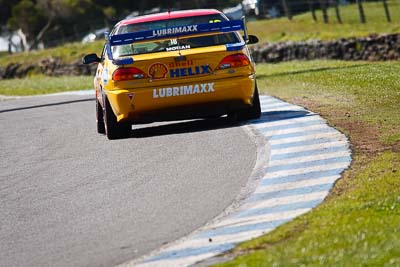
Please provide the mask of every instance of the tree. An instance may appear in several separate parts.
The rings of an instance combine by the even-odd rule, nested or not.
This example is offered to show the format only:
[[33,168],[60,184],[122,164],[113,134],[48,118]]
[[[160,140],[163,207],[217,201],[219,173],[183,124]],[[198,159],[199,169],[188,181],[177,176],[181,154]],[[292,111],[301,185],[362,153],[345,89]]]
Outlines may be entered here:
[[8,20],[11,16],[12,12],[12,8],[16,5],[17,5],[20,0],[0,0],[0,25],[4,25],[5,26],[0,26],[0,34],[2,30],[6,30],[5,24],[6,25]]
[[391,19],[389,9],[387,3],[387,1],[385,0],[383,0],[383,3],[386,17],[387,21],[387,22],[391,22]]
[[327,0],[319,0],[321,8],[323,15],[323,20],[325,24],[329,23],[329,19],[327,11]]
[[315,11],[314,0],[307,0],[310,12],[311,12],[312,16],[314,22],[317,22],[317,17]]
[[241,2],[241,0],[194,0],[190,1],[184,0],[147,0],[143,1],[121,0],[0,0],[0,25],[7,25],[8,30],[17,31],[23,41],[23,46],[25,50],[31,50],[37,48],[42,43],[46,46],[54,46],[64,42],[79,40],[90,32],[109,26],[113,26],[116,21],[122,19],[134,11],[139,11],[141,14],[155,7],[159,7],[163,10],[168,8],[175,9],[210,8],[223,8],[227,6],[234,6]]
[[363,25],[364,23],[365,25],[366,21],[365,15],[362,3],[362,0],[357,0],[358,9],[359,9],[360,21]]
[[8,21],[8,25],[12,30],[16,30],[22,41],[23,51],[29,51],[33,48],[37,34],[40,33],[40,29],[44,27],[43,23],[44,19],[44,15],[40,9],[30,0],[23,0],[12,8],[11,17]]
[[287,0],[282,0],[282,6],[283,6],[286,17],[290,20],[292,20],[292,16],[291,11],[288,5]]
[[332,0],[335,10],[336,18],[338,23],[342,24],[342,21],[339,8],[338,0]]
[[[27,51],[37,48],[39,43],[45,43],[55,45],[59,44],[61,40],[73,41],[85,34],[95,25],[100,24],[104,27],[103,14],[101,9],[93,4],[91,0],[22,0],[12,8],[11,16],[8,20],[8,26],[13,30],[17,31],[22,40],[24,50]],[[86,20],[86,24],[81,22]]]
[[103,11],[105,23],[108,27],[112,26],[110,25],[116,18],[116,16],[117,12],[115,8],[111,6],[110,6],[103,8]]

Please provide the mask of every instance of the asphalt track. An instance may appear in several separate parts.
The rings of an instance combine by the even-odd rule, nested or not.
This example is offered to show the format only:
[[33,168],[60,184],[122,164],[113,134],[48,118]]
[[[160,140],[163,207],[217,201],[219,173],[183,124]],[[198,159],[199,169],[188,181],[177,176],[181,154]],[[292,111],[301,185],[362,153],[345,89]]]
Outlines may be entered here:
[[95,132],[94,101],[92,96],[67,95],[63,96],[32,97],[0,102],[0,266],[112,266],[144,255],[163,245],[190,233],[223,212],[230,205],[237,202],[247,194],[248,181],[256,160],[256,146],[254,141],[242,128],[223,119],[204,121],[190,121],[138,126],[127,139],[110,141]]
[[258,154],[255,172],[256,188],[242,204],[233,213],[210,222],[193,233],[181,239],[166,245],[144,257],[124,263],[118,267],[149,267],[208,266],[213,263],[228,260],[222,253],[232,248],[239,243],[260,236],[273,230],[277,227],[311,210],[320,204],[326,197],[336,181],[341,177],[341,173],[351,164],[351,153],[349,143],[346,137],[338,131],[327,125],[326,121],[315,113],[300,107],[263,94],[260,98],[262,113],[261,118],[247,122],[242,128],[249,129],[249,134],[255,136]]

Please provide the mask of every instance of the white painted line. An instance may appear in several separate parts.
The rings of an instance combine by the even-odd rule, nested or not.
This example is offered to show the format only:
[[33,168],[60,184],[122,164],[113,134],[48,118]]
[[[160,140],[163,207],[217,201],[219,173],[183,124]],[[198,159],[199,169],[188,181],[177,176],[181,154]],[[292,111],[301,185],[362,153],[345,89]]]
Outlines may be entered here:
[[199,238],[193,238],[184,243],[178,244],[172,248],[167,249],[163,252],[171,252],[179,250],[187,249],[188,248],[192,249],[201,248],[205,248],[211,246],[215,246],[227,243],[235,243],[247,240],[249,235],[258,234],[262,234],[268,231],[268,229],[264,229],[262,230],[258,230],[242,232],[237,234],[232,234],[228,235],[218,236]]
[[[171,267],[188,266],[188,262],[193,263],[212,257],[218,255],[221,251],[211,252],[206,248],[210,246],[210,248],[225,244],[231,244],[233,245],[244,241],[249,240],[249,237],[255,238],[267,233],[273,229],[264,229],[262,230],[257,230],[246,232],[225,236],[223,238],[217,237],[213,237],[210,243],[208,238],[200,239],[191,239],[187,244],[186,242],[173,248],[162,251],[165,253],[172,252],[176,250],[195,250],[196,248],[201,249],[202,247],[205,252],[201,254],[194,256],[190,256],[183,258],[179,257],[175,258],[169,258],[161,261],[147,261],[141,263],[134,266],[143,267]],[[132,266],[135,262],[123,264],[117,266],[122,267]]]
[[318,133],[310,133],[310,134],[297,137],[291,137],[274,140],[270,140],[269,143],[272,145],[285,144],[295,142],[303,141],[316,140],[325,138],[329,138],[335,140],[336,140],[342,136],[337,133],[338,132],[322,132]]
[[191,263],[195,263],[205,259],[210,258],[219,254],[219,250],[214,252],[209,252],[202,254],[194,256],[178,257],[174,258],[172,257],[167,259],[163,259],[160,264],[160,261],[145,261],[141,263],[137,264],[134,263],[136,262],[130,262],[123,264],[117,266],[121,267],[130,266],[151,267],[182,267],[190,265]]
[[261,129],[271,127],[283,126],[287,125],[300,124],[305,122],[316,121],[316,122],[320,121],[322,125],[323,121],[319,116],[305,116],[307,117],[289,118],[283,120],[269,121],[259,123],[252,125],[257,129]]
[[271,160],[268,167],[273,167],[285,165],[290,164],[311,162],[317,160],[325,160],[338,158],[342,157],[349,156],[349,152],[347,151],[337,151],[339,152],[334,152],[323,154],[315,155],[303,156],[299,158],[282,159],[278,160]]
[[321,165],[317,166],[307,167],[291,170],[285,170],[273,172],[267,172],[267,173],[264,177],[264,179],[273,179],[286,176],[304,174],[311,172],[322,171],[333,169],[345,168],[348,166],[348,162],[340,162],[338,163],[334,163]]
[[342,141],[329,141],[331,142],[327,142],[319,144],[309,145],[299,146],[287,148],[280,148],[282,149],[277,148],[272,151],[271,155],[278,155],[291,153],[300,152],[305,152],[314,150],[318,149],[322,149],[324,148],[328,149],[331,147],[343,145],[345,145],[346,144]]
[[294,182],[292,182],[277,184],[262,186],[261,186],[257,189],[257,193],[265,193],[278,192],[283,190],[294,189],[310,187],[311,186],[327,184],[331,183],[333,184],[339,177],[340,179],[340,175],[332,175],[334,176],[329,176],[320,178],[303,180]]
[[301,208],[303,209],[299,209],[288,211],[272,213],[261,215],[252,216],[240,218],[229,218],[220,223],[215,225],[215,228],[226,226],[224,227],[239,226],[250,225],[259,223],[263,223],[276,220],[284,220],[293,218],[305,213],[309,211],[311,209],[309,208]]
[[[309,193],[306,194],[289,196],[285,197],[280,197],[272,198],[264,200],[256,201],[255,200],[254,205],[251,206],[251,210],[260,209],[270,208],[278,206],[285,205],[293,204],[301,202],[308,202],[318,200],[323,200],[327,195],[328,191],[323,191],[319,192]],[[257,189],[255,193],[258,193]]]
[[260,97],[260,102],[261,106],[265,106],[270,104],[281,103],[286,103],[282,101],[275,98],[264,98]]
[[297,106],[292,105],[284,102],[261,102],[261,107],[264,113],[265,112],[270,113],[270,112],[274,113],[278,111],[294,111],[292,110],[300,111],[298,110],[306,111],[303,107]]
[[52,94],[48,94],[47,96],[51,96],[66,95],[93,95],[95,94],[95,90],[81,90],[79,91],[73,91],[57,93]]
[[10,96],[0,95],[0,101],[5,100],[9,100],[25,98],[30,98],[54,96],[67,95],[93,95],[95,94],[95,90],[89,89],[90,90],[71,91],[57,93],[49,94],[36,95],[22,96]]
[[287,103],[281,102],[277,102],[279,103],[272,103],[266,104],[262,103],[261,105],[266,108],[264,109],[266,110],[271,110],[275,111],[279,109],[286,109],[293,110],[293,105]]
[[325,129],[327,129],[325,124],[319,124],[315,125],[307,126],[292,128],[284,129],[280,130],[264,131],[262,129],[259,130],[262,131],[266,137],[270,137],[274,135],[282,134],[295,133],[309,131]]

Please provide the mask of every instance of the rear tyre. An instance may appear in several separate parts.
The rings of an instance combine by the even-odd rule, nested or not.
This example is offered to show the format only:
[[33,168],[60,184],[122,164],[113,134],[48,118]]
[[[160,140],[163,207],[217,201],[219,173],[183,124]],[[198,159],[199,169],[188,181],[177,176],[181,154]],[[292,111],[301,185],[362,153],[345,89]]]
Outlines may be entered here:
[[96,99],[96,114],[97,132],[100,134],[104,134],[106,133],[103,115],[103,109],[99,102],[97,98]]
[[253,97],[252,106],[249,108],[238,112],[236,115],[237,120],[242,121],[247,120],[256,119],[260,118],[261,114],[261,109],[259,95],[257,84],[255,85],[255,89]]
[[115,115],[107,98],[105,100],[104,124],[105,126],[105,132],[109,140],[124,138],[129,137],[131,133],[131,124],[127,123],[121,123],[117,122],[117,119]]

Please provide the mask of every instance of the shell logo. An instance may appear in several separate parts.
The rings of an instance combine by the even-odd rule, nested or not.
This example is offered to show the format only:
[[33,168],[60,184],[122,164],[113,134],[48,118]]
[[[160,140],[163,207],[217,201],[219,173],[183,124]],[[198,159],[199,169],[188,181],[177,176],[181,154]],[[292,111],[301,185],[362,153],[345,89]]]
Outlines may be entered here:
[[157,63],[152,64],[149,68],[148,72],[150,77],[154,79],[164,79],[166,76],[168,72],[168,69],[166,65],[162,63],[157,62]]

